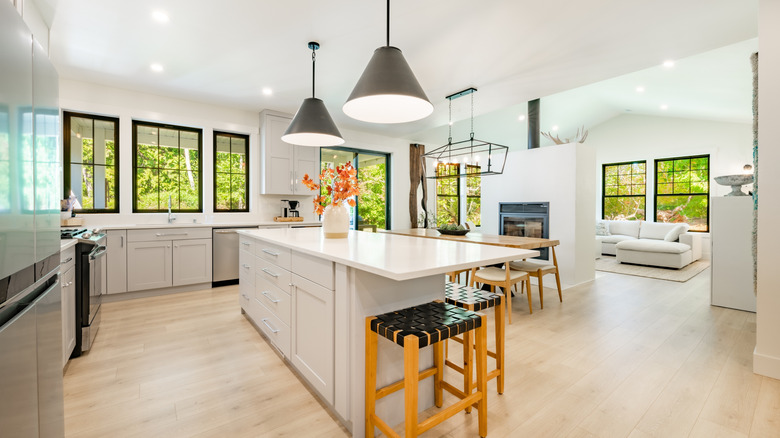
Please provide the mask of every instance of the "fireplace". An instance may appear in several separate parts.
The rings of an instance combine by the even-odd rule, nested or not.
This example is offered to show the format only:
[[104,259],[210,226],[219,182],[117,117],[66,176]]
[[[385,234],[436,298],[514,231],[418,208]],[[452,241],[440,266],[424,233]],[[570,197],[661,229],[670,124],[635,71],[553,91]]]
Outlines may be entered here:
[[[499,231],[501,235],[540,238],[549,238],[549,202],[537,202],[535,203],[499,203]],[[535,258],[549,261],[548,248],[539,248],[540,256]]]

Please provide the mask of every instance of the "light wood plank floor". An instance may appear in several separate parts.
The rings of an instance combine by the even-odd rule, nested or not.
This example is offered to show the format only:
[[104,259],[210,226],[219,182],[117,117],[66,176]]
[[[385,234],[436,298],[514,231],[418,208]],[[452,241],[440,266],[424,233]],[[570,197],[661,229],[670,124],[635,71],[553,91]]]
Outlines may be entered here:
[[[564,303],[558,303],[555,290],[546,290],[546,309],[540,310],[534,286],[534,315],[528,315],[525,299],[514,299],[514,323],[507,330],[507,387],[504,395],[496,395],[494,380],[489,386],[489,437],[780,437],[780,381],[752,374],[752,354],[755,343],[755,314],[709,306],[709,269],[685,284],[599,272],[594,282],[564,291]],[[341,437],[347,435],[239,312],[236,286],[103,305],[103,324],[90,354],[71,361],[65,375],[66,437]],[[476,415],[463,413],[452,418],[423,436],[452,438],[477,436]]]

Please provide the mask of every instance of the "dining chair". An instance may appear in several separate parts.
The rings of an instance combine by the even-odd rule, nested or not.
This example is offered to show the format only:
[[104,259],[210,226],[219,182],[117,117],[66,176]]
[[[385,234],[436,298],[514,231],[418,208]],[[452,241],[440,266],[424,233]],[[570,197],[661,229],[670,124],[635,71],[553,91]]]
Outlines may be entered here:
[[491,292],[495,292],[495,287],[500,287],[506,298],[508,319],[510,324],[512,323],[512,295],[511,291],[514,285],[525,281],[526,290],[528,297],[529,313],[532,313],[532,302],[530,284],[530,278],[527,272],[510,270],[509,262],[505,262],[503,268],[495,267],[472,268],[469,286],[473,288],[475,283],[486,284],[491,286]]

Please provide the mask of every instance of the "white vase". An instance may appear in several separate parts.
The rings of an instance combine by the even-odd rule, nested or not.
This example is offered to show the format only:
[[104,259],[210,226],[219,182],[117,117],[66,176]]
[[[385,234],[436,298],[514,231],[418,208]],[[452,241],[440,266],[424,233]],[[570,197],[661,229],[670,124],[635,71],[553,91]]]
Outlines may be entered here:
[[326,206],[324,211],[322,220],[323,224],[322,226],[325,238],[344,238],[348,237],[349,225],[349,212],[345,204],[341,203],[335,206],[331,205]]

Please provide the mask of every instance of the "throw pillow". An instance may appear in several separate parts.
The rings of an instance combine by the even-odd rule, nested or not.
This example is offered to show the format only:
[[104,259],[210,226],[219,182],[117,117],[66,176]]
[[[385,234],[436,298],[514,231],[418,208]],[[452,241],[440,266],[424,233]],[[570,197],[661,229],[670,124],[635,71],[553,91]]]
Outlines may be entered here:
[[597,221],[596,226],[596,236],[610,236],[608,223],[604,221]]
[[688,224],[679,224],[673,228],[668,232],[664,238],[664,241],[670,242],[674,242],[678,240],[680,235],[688,231]]

